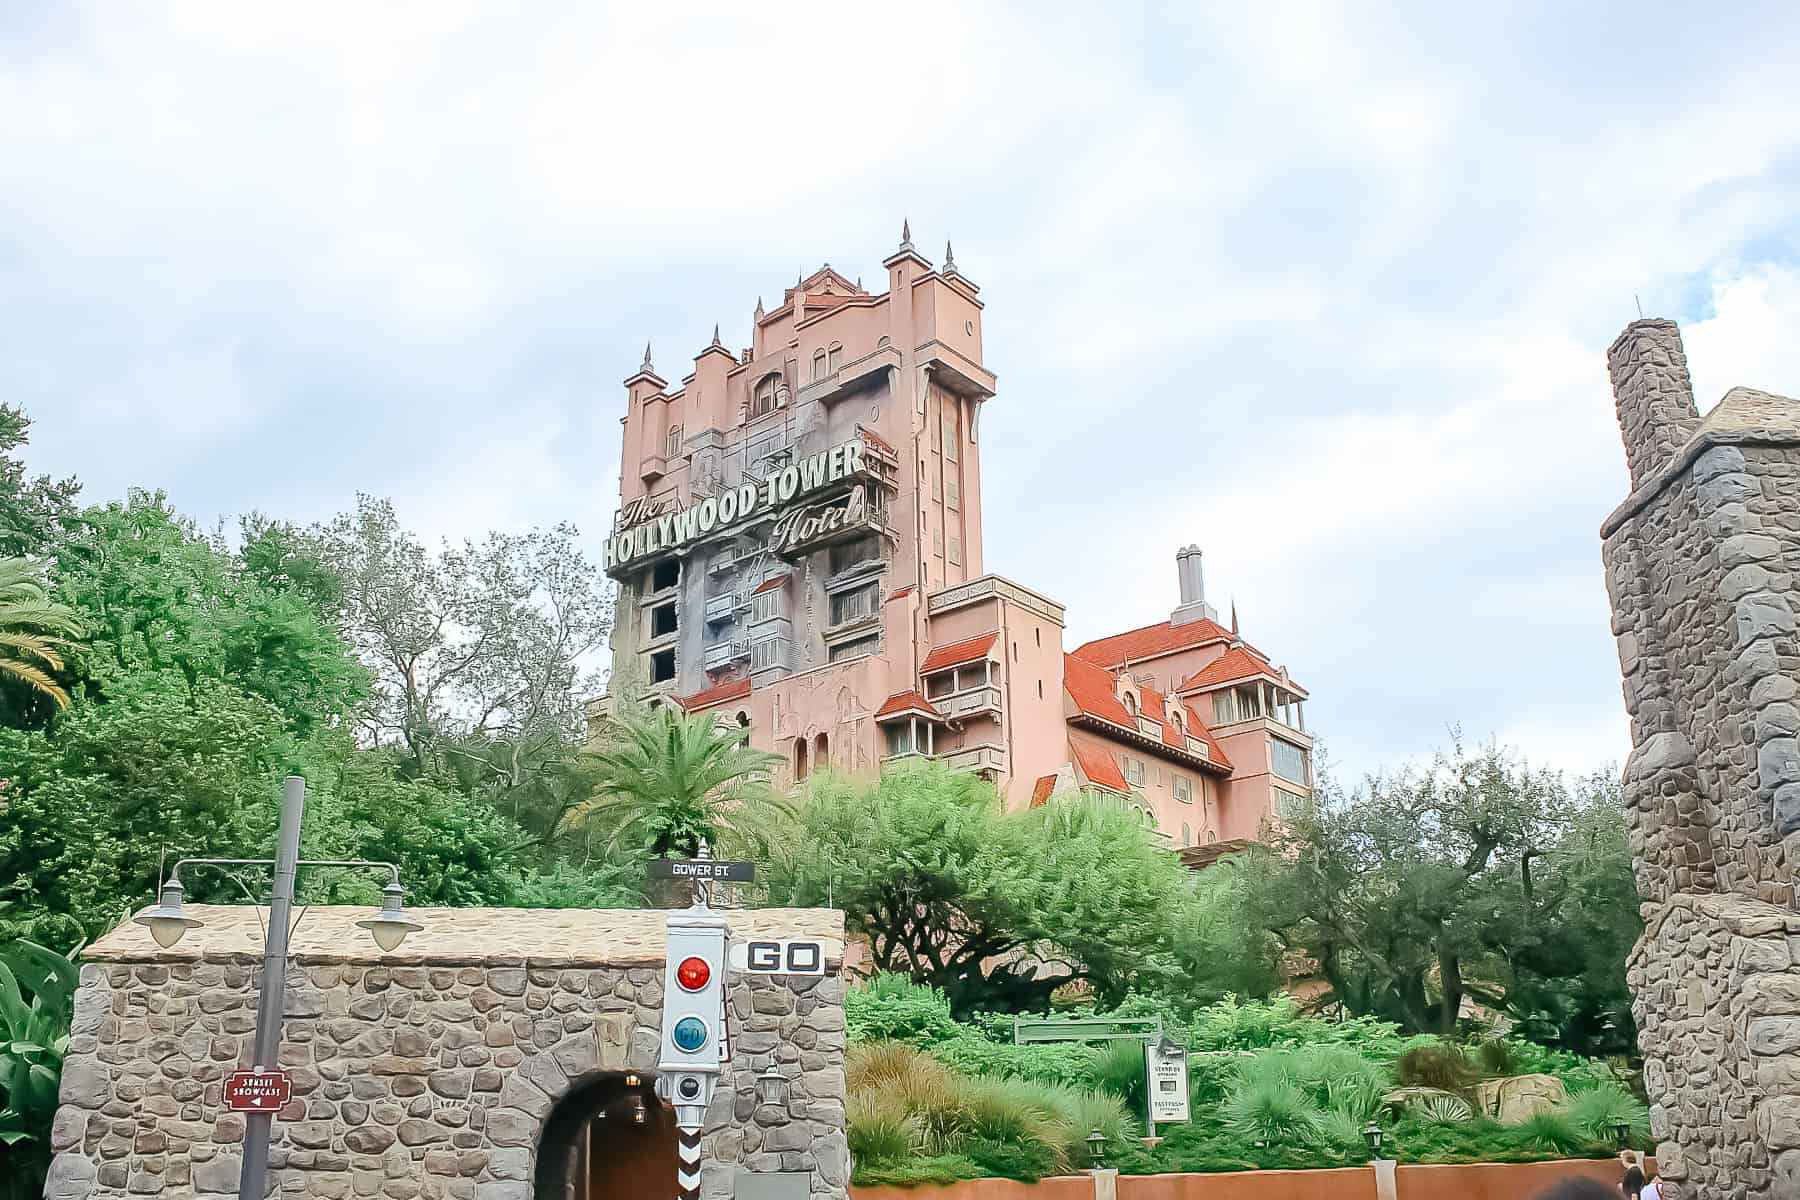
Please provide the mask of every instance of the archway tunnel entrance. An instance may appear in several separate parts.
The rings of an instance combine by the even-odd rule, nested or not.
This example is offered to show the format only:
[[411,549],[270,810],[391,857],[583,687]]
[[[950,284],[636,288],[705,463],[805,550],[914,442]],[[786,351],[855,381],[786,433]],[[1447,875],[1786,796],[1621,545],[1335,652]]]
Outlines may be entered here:
[[652,1076],[609,1071],[573,1088],[552,1111],[545,1124],[539,1148],[533,1200],[633,1200],[674,1194],[677,1166],[677,1140],[673,1111],[654,1095]]

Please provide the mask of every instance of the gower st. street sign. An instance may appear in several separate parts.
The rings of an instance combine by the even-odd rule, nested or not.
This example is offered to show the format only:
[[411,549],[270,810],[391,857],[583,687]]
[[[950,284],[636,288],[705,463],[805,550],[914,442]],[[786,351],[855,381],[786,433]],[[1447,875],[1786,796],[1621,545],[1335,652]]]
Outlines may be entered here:
[[677,879],[701,881],[753,882],[755,878],[755,864],[747,861],[723,861],[707,859],[672,859],[660,858],[651,860],[648,865],[648,877],[655,879]]
[[235,1072],[226,1078],[223,1089],[223,1097],[227,1108],[233,1111],[256,1112],[276,1112],[291,1098],[291,1081],[286,1072],[278,1070],[252,1070]]

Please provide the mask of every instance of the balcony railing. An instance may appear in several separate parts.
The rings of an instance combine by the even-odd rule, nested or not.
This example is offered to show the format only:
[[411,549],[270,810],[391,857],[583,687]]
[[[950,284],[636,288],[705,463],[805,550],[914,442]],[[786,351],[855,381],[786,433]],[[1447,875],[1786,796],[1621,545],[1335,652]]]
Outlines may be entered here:
[[995,745],[980,745],[959,750],[939,753],[938,757],[954,770],[982,771],[987,770],[1002,772],[1006,769],[1006,752],[1003,747]]
[[650,454],[644,456],[641,462],[640,474],[641,478],[647,481],[653,481],[667,474],[669,466],[668,459],[662,455]]
[[706,670],[717,670],[749,655],[749,640],[740,638],[726,640],[706,646],[703,651],[703,665]]
[[730,620],[738,601],[737,593],[726,592],[707,597],[704,609],[704,619],[711,624]]
[[1002,693],[998,686],[989,685],[931,700],[933,704],[946,719],[960,719],[977,714],[998,714],[1002,706]]

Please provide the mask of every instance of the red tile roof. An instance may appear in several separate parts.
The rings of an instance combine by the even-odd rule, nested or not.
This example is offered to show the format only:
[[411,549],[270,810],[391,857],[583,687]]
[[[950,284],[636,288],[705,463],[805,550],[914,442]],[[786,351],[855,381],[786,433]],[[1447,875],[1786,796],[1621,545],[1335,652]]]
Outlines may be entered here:
[[1237,646],[1230,649],[1222,656],[1185,679],[1177,686],[1177,691],[1204,688],[1260,675],[1276,676],[1276,672],[1266,659],[1246,646]]
[[1030,806],[1034,808],[1043,806],[1054,792],[1057,779],[1055,773],[1039,777],[1035,782]]
[[1128,661],[1137,661],[1195,647],[1214,641],[1229,641],[1233,634],[1212,620],[1201,619],[1175,626],[1166,621],[1086,643],[1074,650],[1074,654],[1104,667],[1116,668]]
[[890,593],[888,599],[899,599],[911,594],[913,590],[913,585],[906,585]]
[[875,719],[880,721],[883,717],[912,712],[918,712],[935,719],[941,719],[941,715],[916,689],[891,695],[876,712]]
[[892,445],[869,429],[862,429],[861,434],[864,441],[891,455],[897,454]]
[[[1166,697],[1154,688],[1138,685],[1141,700],[1140,713],[1156,725],[1158,734],[1145,734],[1116,693],[1117,677],[1113,672],[1070,654],[1065,654],[1064,687],[1077,708],[1077,716],[1092,718],[1145,737],[1155,736],[1163,745],[1190,756],[1184,740],[1164,719]],[[1186,729],[1207,746],[1206,762],[1227,772],[1232,768],[1230,762],[1208,727],[1191,705],[1180,703]]]
[[780,588],[787,582],[788,575],[784,574],[765,581],[755,589],[753,594],[759,594]]
[[987,655],[997,640],[997,633],[990,633],[932,650],[920,668],[921,674],[934,672],[981,659]]
[[1126,794],[1130,789],[1119,766],[1108,753],[1079,745],[1072,745],[1073,756],[1091,785],[1110,789]]
[[750,695],[752,682],[748,679],[741,679],[720,684],[685,697],[677,697],[678,702],[685,710],[692,712]]

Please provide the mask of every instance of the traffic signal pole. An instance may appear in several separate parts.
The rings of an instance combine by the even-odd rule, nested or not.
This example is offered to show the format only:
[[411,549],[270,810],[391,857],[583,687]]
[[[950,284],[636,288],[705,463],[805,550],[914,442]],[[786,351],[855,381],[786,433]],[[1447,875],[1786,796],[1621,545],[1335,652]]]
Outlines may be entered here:
[[659,1083],[675,1112],[678,1138],[677,1200],[699,1200],[702,1162],[702,1131],[721,1069],[721,1050],[728,979],[727,940],[729,929],[723,916],[707,907],[704,892],[697,892],[694,906],[667,915],[667,941]]

